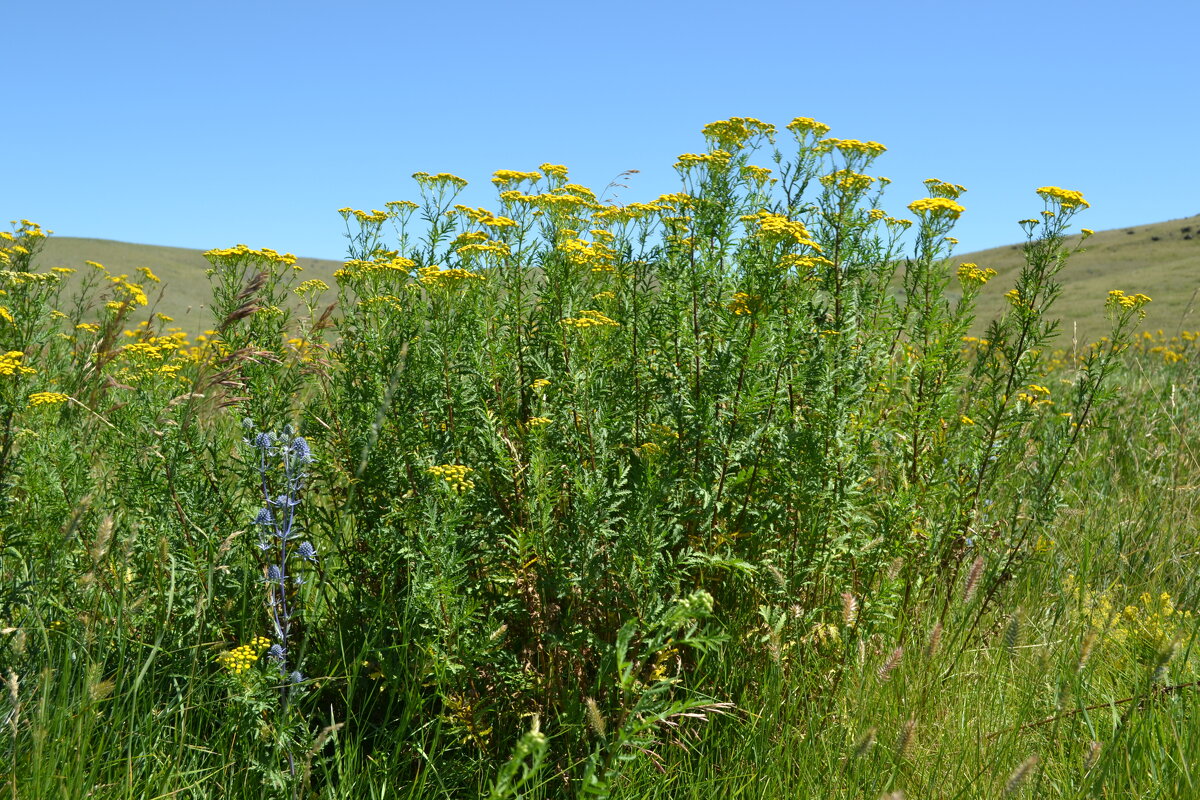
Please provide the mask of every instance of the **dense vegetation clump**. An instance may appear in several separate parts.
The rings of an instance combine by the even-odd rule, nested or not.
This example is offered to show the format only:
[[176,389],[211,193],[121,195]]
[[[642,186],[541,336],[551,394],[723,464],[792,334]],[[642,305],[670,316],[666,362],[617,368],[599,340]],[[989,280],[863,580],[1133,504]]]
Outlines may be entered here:
[[1198,779],[1184,750],[1200,731],[1188,707],[1195,674],[1191,518],[1195,465],[1187,441],[1195,375],[1188,349],[1135,335],[1148,296],[1115,289],[1105,298],[1109,336],[1063,353],[1053,312],[1072,219],[1088,205],[1080,192],[1042,186],[1040,215],[1024,221],[1024,264],[983,336],[967,336],[994,269],[950,259],[964,187],[932,178],[903,220],[883,211],[882,144],[829,137],[827,125],[799,117],[784,128],[736,117],[704,127],[705,151],[679,156],[680,190],[647,203],[609,204],[556,165],[496,172],[498,211],[455,204],[462,178],[416,173],[421,200],[342,212],[350,251],[332,286],[303,276],[293,255],[240,245],[207,253],[216,326],[193,341],[150,305],[151,270],[132,280],[92,262],[70,298],[62,272],[30,268],[45,231],[25,220],[4,236],[0,309],[0,661],[9,687],[1,705],[12,796],[419,797],[1002,796],[1031,789],[1062,797],[1139,796]]

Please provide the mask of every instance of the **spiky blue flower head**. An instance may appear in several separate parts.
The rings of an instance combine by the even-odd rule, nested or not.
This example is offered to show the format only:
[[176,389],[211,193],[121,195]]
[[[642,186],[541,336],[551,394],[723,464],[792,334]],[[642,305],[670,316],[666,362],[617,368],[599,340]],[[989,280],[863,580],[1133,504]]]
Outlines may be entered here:
[[290,673],[289,678],[292,684],[296,684],[303,683],[304,677],[300,671],[294,671]]
[[289,438],[293,436],[295,432],[294,426],[290,423],[286,423],[283,429],[283,434],[285,438]]
[[297,498],[293,498],[287,494],[280,494],[270,502],[275,506],[284,508],[298,505],[301,501]]
[[311,543],[307,541],[300,543],[296,551],[296,555],[306,562],[314,562],[316,559],[315,549]]
[[303,436],[296,436],[291,444],[291,449],[294,456],[299,463],[308,463],[312,461],[311,449]]
[[277,582],[281,580],[282,574],[278,565],[273,564],[268,567],[267,577],[270,582]]
[[255,436],[254,441],[254,446],[263,450],[268,450],[274,445],[275,441],[274,433],[262,432]]
[[265,508],[260,508],[255,517],[254,524],[266,526],[273,524],[274,520],[270,510],[264,507]]
[[247,431],[253,430],[255,426],[253,421],[250,417],[245,417],[241,422],[243,429]]
[[285,651],[281,644],[276,643],[271,646],[267,652],[267,657],[278,662],[282,662],[285,656]]

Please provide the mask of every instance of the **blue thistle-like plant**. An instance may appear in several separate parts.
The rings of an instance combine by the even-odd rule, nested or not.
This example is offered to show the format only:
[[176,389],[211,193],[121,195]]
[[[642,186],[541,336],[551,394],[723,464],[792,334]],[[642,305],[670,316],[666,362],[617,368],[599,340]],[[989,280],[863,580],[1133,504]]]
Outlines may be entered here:
[[[311,449],[306,439],[297,435],[291,424],[284,427],[282,438],[271,432],[251,433],[255,426],[242,422],[248,433],[243,441],[257,452],[258,469],[264,506],[257,511],[253,521],[260,531],[258,547],[268,562],[265,567],[266,603],[276,641],[268,651],[269,658],[277,664],[282,678],[287,679],[301,675],[288,664],[288,653],[298,612],[295,593],[288,590],[306,584],[304,577],[291,571],[295,559],[310,564],[316,562],[316,550],[310,541],[303,541],[297,546],[292,543],[301,536],[296,512],[307,475],[303,468],[313,461]],[[272,492],[272,476],[282,466],[282,485]],[[288,691],[284,688],[283,703],[288,702]],[[302,677],[289,683],[301,683]]]

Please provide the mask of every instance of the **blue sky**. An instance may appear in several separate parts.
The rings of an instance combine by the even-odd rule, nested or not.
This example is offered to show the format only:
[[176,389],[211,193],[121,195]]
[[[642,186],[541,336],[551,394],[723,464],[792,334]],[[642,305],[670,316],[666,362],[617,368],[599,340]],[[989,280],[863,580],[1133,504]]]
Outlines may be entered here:
[[472,182],[461,201],[495,208],[490,176],[495,169],[532,169],[546,161],[568,165],[572,180],[600,190],[622,170],[640,169],[619,192],[621,201],[647,200],[680,187],[672,166],[678,154],[704,148],[699,128],[711,120],[750,115],[781,127],[797,115],[831,124],[833,136],[876,140],[889,146],[872,171],[893,179],[885,205],[894,212],[923,194],[924,177],[965,184],[960,253],[1020,240],[1017,221],[1043,208],[1033,189],[1046,184],[1081,190],[1092,204],[1077,223],[1098,230],[1200,214],[1200,58],[1200,5],[1194,2],[964,2],[653,2],[259,2],[47,2],[6,7],[1,63],[8,78],[1,218],[31,218],[60,234],[199,248],[247,244],[331,259],[345,255],[339,207],[373,208],[389,200],[418,199],[412,172],[452,172]]

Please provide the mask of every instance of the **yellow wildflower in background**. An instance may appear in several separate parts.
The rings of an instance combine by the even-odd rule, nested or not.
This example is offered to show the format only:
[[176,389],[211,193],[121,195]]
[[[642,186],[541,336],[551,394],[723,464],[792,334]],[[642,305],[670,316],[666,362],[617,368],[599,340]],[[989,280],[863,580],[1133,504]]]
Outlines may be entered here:
[[28,400],[29,406],[33,407],[45,405],[55,405],[70,401],[70,396],[66,394],[55,392],[39,392],[29,395]]
[[579,329],[584,329],[592,327],[619,327],[620,323],[613,320],[597,310],[583,310],[579,312],[579,316],[574,318],[565,318],[560,321],[562,325]]
[[425,172],[416,172],[411,175],[420,185],[438,188],[450,185],[456,187],[459,191],[468,185],[468,181],[457,176],[447,173],[439,173],[432,175]]
[[958,268],[957,275],[961,282],[965,284],[983,286],[993,277],[998,273],[993,269],[987,269],[978,267],[975,263],[962,263]]
[[475,470],[462,465],[449,464],[429,467],[426,471],[430,474],[443,479],[454,491],[461,493],[474,488],[474,482],[468,479],[467,475]]
[[569,171],[566,166],[547,163],[544,163],[538,166],[542,172],[561,180],[565,180]]

